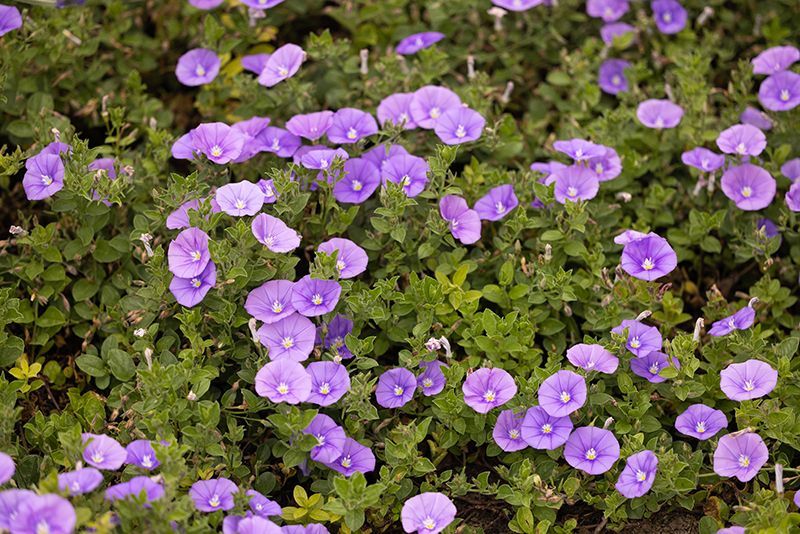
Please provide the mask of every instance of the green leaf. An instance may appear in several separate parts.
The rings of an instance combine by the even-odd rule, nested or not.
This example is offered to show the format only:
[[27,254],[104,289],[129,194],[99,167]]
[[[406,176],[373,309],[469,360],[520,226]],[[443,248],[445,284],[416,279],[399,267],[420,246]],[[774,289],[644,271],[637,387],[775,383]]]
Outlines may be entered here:
[[130,380],[135,375],[136,371],[132,357],[126,352],[119,349],[110,349],[106,357],[106,360],[113,376],[123,382]]
[[84,354],[76,357],[76,363],[81,370],[90,376],[95,377],[101,377],[108,374],[106,369],[105,362],[100,358],[96,356],[88,354]]
[[66,319],[62,311],[54,306],[49,306],[42,315],[40,315],[36,321],[36,325],[43,328],[50,328],[63,326],[66,322]]

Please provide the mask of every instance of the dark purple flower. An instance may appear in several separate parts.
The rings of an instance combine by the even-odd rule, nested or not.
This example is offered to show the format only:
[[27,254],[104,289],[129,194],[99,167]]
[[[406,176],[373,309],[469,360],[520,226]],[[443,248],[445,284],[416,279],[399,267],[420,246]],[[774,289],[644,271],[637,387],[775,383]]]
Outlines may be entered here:
[[786,71],[796,62],[800,59],[800,50],[793,46],[775,46],[767,49],[751,60],[753,67],[753,73],[756,74],[770,75],[782,71]]
[[214,51],[207,49],[199,48],[188,51],[179,58],[175,73],[177,78],[183,85],[192,86],[198,86],[210,83],[217,77],[220,69],[220,59]]
[[539,405],[549,414],[555,417],[561,417],[569,415],[584,405],[587,397],[587,389],[585,379],[581,376],[571,371],[561,370],[548,377],[540,386],[538,390]]
[[209,10],[217,7],[222,4],[226,0],[189,0],[189,4],[199,9],[205,10]]
[[393,157],[403,155],[410,155],[408,151],[400,144],[391,144],[383,143],[372,148],[361,155],[362,159],[366,160],[373,164],[376,168],[381,169],[384,162]]
[[192,499],[197,510],[203,512],[214,512],[218,510],[228,511],[234,507],[234,496],[239,490],[238,486],[233,482],[226,478],[216,478],[218,479],[200,480],[192,485],[189,491],[189,495]]
[[350,438],[346,438],[342,451],[341,456],[335,460],[324,465],[348,477],[357,472],[365,473],[373,471],[375,467],[375,457],[370,448],[362,445],[355,440]]
[[335,184],[333,190],[334,196],[338,202],[358,204],[365,202],[371,196],[381,183],[380,172],[377,167],[365,159],[361,158],[354,158],[345,162],[344,167],[344,176],[339,179]]
[[620,22],[605,24],[600,31],[602,39],[606,45],[612,45],[615,38],[623,36],[630,33],[635,33],[636,29],[635,27],[629,24]]
[[293,360],[284,358],[272,361],[263,366],[255,376],[255,389],[257,393],[275,403],[285,402],[289,404],[299,404],[307,399],[311,391],[311,378],[301,364]]
[[800,102],[800,74],[789,71],[782,71],[771,75],[762,82],[759,89],[758,97],[759,101],[763,107],[771,111],[786,111],[796,108]]
[[728,434],[721,437],[714,453],[713,468],[715,473],[723,477],[735,477],[742,482],[746,482],[754,478],[767,460],[769,455],[768,450],[763,440],[758,434],[751,432]]
[[648,281],[653,281],[672,272],[677,265],[677,256],[667,240],[655,234],[651,233],[644,237],[630,242],[625,245],[622,252],[621,263],[623,270],[633,277]]
[[262,191],[257,185],[245,180],[240,182],[226,184],[217,189],[215,198],[222,211],[229,215],[237,217],[255,215],[260,211],[264,203],[264,196]]
[[800,158],[795,158],[785,162],[781,167],[781,173],[790,180],[795,181],[800,177]]
[[683,163],[704,172],[713,172],[721,168],[725,161],[725,157],[712,151],[702,147],[698,147],[689,151],[683,152],[681,158]]
[[240,156],[245,142],[245,136],[240,132],[221,122],[201,124],[192,131],[191,137],[194,149],[203,154],[211,161],[218,164],[227,164]]
[[381,173],[382,179],[401,185],[404,191],[408,197],[414,197],[423,191],[428,182],[427,173],[429,169],[428,163],[422,158],[410,155],[398,155],[389,158],[383,162]]
[[512,376],[501,368],[481,368],[468,375],[462,386],[465,403],[478,413],[487,413],[494,408],[504,404],[513,398],[517,391],[517,387]]
[[657,129],[674,128],[680,123],[684,112],[681,107],[667,100],[649,99],[639,104],[637,111],[637,117],[641,124],[649,128]]
[[294,308],[291,303],[292,290],[294,283],[288,280],[271,280],[254,289],[249,293],[244,306],[247,312],[253,317],[268,324],[274,323],[290,315],[295,312]]
[[659,383],[663,382],[667,379],[659,375],[664,368],[672,366],[680,368],[679,362],[675,357],[671,358],[667,355],[661,352],[653,351],[642,357],[631,359],[630,366],[633,373],[648,380],[650,383]]
[[[333,462],[341,456],[347,437],[343,428],[337,425],[333,419],[326,415],[322,414],[318,414],[304,430],[304,433],[315,437],[318,444],[312,448],[310,455],[312,460],[322,463],[326,463]],[[315,362],[318,363],[333,363],[331,362]]]
[[277,503],[268,498],[259,492],[254,490],[248,490],[246,494],[250,499],[248,504],[253,514],[260,517],[267,518],[271,516],[280,516],[282,512],[281,506]]
[[501,449],[507,452],[512,452],[524,449],[528,447],[527,443],[522,437],[521,428],[525,413],[514,414],[514,410],[501,410],[493,429],[492,436],[495,442]]
[[480,218],[477,212],[469,209],[465,200],[459,196],[453,195],[447,195],[440,200],[440,213],[443,219],[449,222],[450,230],[454,237],[464,244],[471,244],[480,239],[480,235],[481,227]]
[[622,170],[622,166],[620,158],[615,149],[604,146],[605,152],[602,156],[590,158],[585,163],[588,169],[595,174],[599,182],[609,181],[619,176]]
[[261,213],[254,218],[251,224],[251,229],[256,240],[268,248],[271,252],[281,253],[290,252],[296,249],[299,245],[302,237],[294,230],[288,227],[284,222],[277,218],[267,214]]
[[757,156],[766,148],[767,142],[764,133],[758,128],[754,126],[741,124],[737,124],[721,132],[716,141],[717,145],[723,153],[734,154],[740,156]]
[[676,418],[675,425],[676,430],[682,434],[694,437],[700,440],[706,440],[711,438],[716,435],[719,431],[727,427],[728,421],[725,415],[722,411],[712,408],[704,404],[694,404],[689,407]]
[[150,440],[141,439],[143,440],[136,440],[128,444],[126,448],[127,453],[126,464],[135,465],[143,469],[151,470],[159,466],[160,463],[152,446]]
[[354,356],[347,347],[345,341],[347,334],[351,333],[353,328],[353,322],[342,315],[336,315],[327,326],[327,331],[324,337],[324,348],[330,350],[337,357],[341,359],[348,359]]
[[415,54],[421,50],[429,47],[443,39],[445,35],[438,32],[423,32],[421,33],[413,34],[406,37],[401,40],[396,47],[396,51],[398,54],[407,55]]
[[581,343],[570,347],[567,351],[567,359],[574,365],[587,371],[595,371],[608,374],[612,374],[617,370],[619,363],[619,359],[601,345],[597,344],[585,344]]
[[275,322],[262,325],[257,332],[260,342],[269,349],[269,356],[272,361],[286,359],[298,362],[306,360],[314,348],[315,329],[314,324],[306,317],[297,313],[293,313]]
[[211,260],[208,248],[209,236],[200,229],[192,227],[182,231],[169,245],[168,254],[169,269],[174,275],[184,278],[192,278],[201,274]]
[[749,106],[740,114],[740,122],[744,124],[748,124],[756,127],[764,131],[768,131],[772,129],[773,123],[771,119],[763,112],[755,108]]
[[537,449],[552,450],[558,448],[566,442],[573,428],[573,424],[569,417],[555,417],[550,415],[541,406],[535,406],[528,409],[521,426],[521,433],[522,437],[532,448]]
[[601,64],[598,74],[598,84],[603,91],[609,94],[615,95],[619,93],[628,91],[628,83],[624,70],[630,67],[630,62],[619,59],[607,59]]
[[4,491],[0,491],[0,529],[4,529],[7,531],[10,527],[11,523],[16,516],[16,513],[20,503],[24,501],[28,501],[37,495],[33,492],[28,490],[13,489],[9,489]]
[[268,53],[258,53],[256,54],[246,55],[241,58],[241,64],[244,69],[257,75],[260,75],[263,71],[270,56]]
[[71,496],[85,494],[93,491],[103,482],[103,474],[98,470],[91,467],[80,468],[70,472],[62,473],[58,475],[58,482],[59,490],[63,492],[68,492]]
[[413,397],[417,384],[416,379],[412,372],[404,368],[393,368],[381,374],[379,378],[375,392],[377,403],[384,408],[398,408],[403,406],[409,402]]
[[336,402],[344,396],[350,389],[350,378],[346,368],[342,365],[338,363],[330,361],[317,361],[309,364],[307,368],[307,373],[311,376],[312,386],[310,395],[306,401],[307,402],[323,406],[328,406]]
[[776,386],[779,373],[767,363],[756,359],[751,359],[744,362],[732,364],[720,372],[720,388],[730,400],[740,401],[760,398],[770,393]]
[[186,307],[193,307],[203,300],[210,289],[216,285],[216,266],[213,261],[209,261],[205,268],[199,275],[189,278],[185,278],[174,276],[169,287],[171,292],[178,303]]
[[564,456],[568,464],[577,469],[593,475],[601,474],[611,469],[620,455],[620,446],[612,431],[590,426],[576,428],[568,438],[564,450]]
[[293,156],[302,143],[300,137],[284,129],[270,126],[260,133],[257,138],[264,151],[273,153],[282,158],[288,158]]
[[334,113],[328,110],[308,114],[296,115],[289,120],[285,125],[287,130],[293,134],[311,141],[316,141],[326,134],[328,130],[332,125]]
[[105,499],[111,501],[124,500],[132,498],[137,500],[143,494],[145,503],[149,503],[163,497],[165,492],[163,484],[154,481],[146,476],[137,476],[126,482],[121,483],[108,487],[105,492]]
[[355,143],[364,138],[378,133],[378,126],[375,120],[371,114],[355,108],[344,108],[337,111],[333,116],[331,125],[327,132],[328,139],[333,143],[342,144],[350,144]]
[[587,0],[586,8],[587,12],[591,17],[600,18],[606,22],[612,22],[617,20],[629,10],[629,5],[627,0]]
[[558,140],[553,143],[553,148],[557,151],[567,155],[572,158],[575,162],[582,162],[592,158],[603,156],[606,150],[606,147],[581,139],[576,138],[569,140]]
[[755,318],[755,311],[750,303],[738,311],[736,313],[721,320],[714,322],[708,333],[713,336],[724,336],[736,330],[744,330],[749,328],[753,325]]
[[516,207],[518,206],[518,200],[514,192],[513,184],[505,184],[493,188],[485,195],[475,203],[474,209],[482,220],[496,221],[502,219]]
[[423,367],[424,371],[417,376],[417,386],[421,388],[424,396],[432,396],[441,392],[446,384],[446,379],[441,369],[445,364],[438,361],[420,363],[420,367]]
[[44,154],[58,155],[63,154],[69,154],[73,151],[69,144],[58,141],[54,141],[45,146],[39,153],[39,155]]
[[456,145],[474,141],[480,138],[486,121],[480,113],[462,106],[458,106],[444,111],[435,123],[434,130],[436,134],[442,142],[448,145]]
[[0,485],[4,484],[10,480],[13,476],[15,472],[15,465],[13,460],[7,453],[0,452]]
[[72,534],[77,520],[75,510],[68,500],[55,494],[31,495],[26,494],[19,501],[13,518],[9,524],[10,531],[15,534]]
[[625,330],[627,330],[626,348],[638,358],[643,357],[652,352],[661,350],[663,341],[662,337],[657,327],[647,325],[637,320],[623,320],[620,325],[612,329],[612,333],[620,335],[624,335]]
[[26,162],[26,172],[23,179],[23,186],[28,200],[39,200],[48,198],[63,188],[63,181],[65,170],[63,163],[59,155],[55,154],[44,154],[40,153],[30,158]]
[[755,211],[768,207],[776,195],[776,181],[764,168],[749,163],[744,163],[737,166],[729,167],[723,174],[721,181],[721,187],[724,193],[729,199],[733,200],[738,208],[745,211]]
[[437,534],[446,528],[455,518],[457,510],[454,504],[446,495],[436,492],[425,492],[417,495],[406,500],[401,511],[401,520],[403,529],[406,533]]
[[110,437],[103,434],[82,433],[82,441],[85,446],[82,454],[84,461],[96,468],[103,470],[117,470],[122,466],[127,457],[127,452],[117,441]]
[[448,111],[452,109],[457,109],[461,107],[461,101],[457,94],[446,88],[437,86],[425,86],[414,92],[409,108],[412,120],[420,127],[426,129],[434,129],[440,118]]
[[0,5],[0,36],[4,35],[9,32],[17,29],[22,26],[22,19],[19,10],[13,6]]
[[394,93],[381,101],[377,108],[377,116],[381,126],[387,122],[397,126],[403,125],[404,129],[409,130],[417,127],[416,123],[411,119],[410,110],[410,105],[413,98],[413,93]]
[[615,486],[618,492],[627,498],[633,498],[640,497],[647,493],[651,488],[654,482],[657,470],[658,463],[658,459],[654,452],[648,450],[644,450],[628,457],[626,461],[626,465],[620,474]]
[[763,232],[766,238],[770,239],[779,236],[780,232],[774,222],[769,219],[765,218],[760,218],[756,223],[756,227],[759,232]]
[[341,291],[341,286],[336,280],[325,280],[313,278],[308,274],[294,284],[292,296],[292,304],[299,313],[308,317],[312,317],[322,315],[333,310],[338,302]]
[[572,165],[563,169],[557,171],[551,176],[555,181],[555,185],[554,194],[557,201],[562,204],[569,202],[576,202],[580,200],[590,200],[596,196],[599,190],[599,181],[594,172],[581,165]]
[[259,84],[267,87],[271,87],[293,76],[297,73],[300,67],[305,60],[306,54],[301,47],[294,44],[285,44],[273,52],[266,61],[262,69],[259,74],[258,81]]
[[791,211],[796,212],[800,212],[800,180],[791,185],[785,196],[785,202],[787,206]]
[[544,0],[491,0],[493,4],[502,8],[512,11],[518,12],[525,11],[547,2]]
[[366,252],[354,242],[348,239],[340,238],[333,238],[318,245],[317,250],[330,255],[337,253],[337,263],[336,263],[340,278],[345,279],[353,278],[366,270],[368,259]]
[[686,26],[687,18],[687,12],[677,0],[654,0],[650,3],[656,25],[661,33],[666,34],[674,34],[680,32]]

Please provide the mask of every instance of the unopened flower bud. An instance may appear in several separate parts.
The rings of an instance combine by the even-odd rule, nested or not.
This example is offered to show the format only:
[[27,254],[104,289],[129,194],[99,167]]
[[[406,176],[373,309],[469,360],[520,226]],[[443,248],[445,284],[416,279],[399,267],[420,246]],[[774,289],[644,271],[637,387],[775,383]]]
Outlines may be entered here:
[[434,338],[430,338],[425,344],[426,349],[429,351],[433,352],[438,350],[442,347],[438,339]]
[[152,358],[153,352],[152,348],[147,347],[149,348],[145,348],[144,352],[144,356],[146,364],[149,370],[152,369]]
[[702,330],[704,326],[704,318],[698,318],[695,324],[693,335],[693,340],[696,344],[700,341],[700,337]]
[[636,321],[641,321],[647,318],[652,315],[652,311],[648,310],[646,310],[642,312],[636,317]]
[[146,252],[149,257],[152,257],[154,253],[151,247],[150,243],[152,239],[151,235],[147,233],[142,233],[139,238],[142,242]]
[[9,230],[10,234],[12,235],[19,236],[23,236],[27,235],[27,231],[21,227],[19,226],[12,225]]
[[248,322],[248,327],[250,331],[252,339],[255,344],[260,342],[259,336],[257,330],[257,322],[255,318],[251,318]]
[[141,338],[145,336],[147,332],[144,328],[139,328],[135,330],[134,329],[133,335],[138,338]]
[[775,476],[775,489],[777,494],[781,496],[784,492],[783,475],[783,465],[779,463],[774,464]]
[[360,49],[360,73],[363,75],[367,75],[369,71],[368,63],[369,57],[369,49]]
[[450,357],[452,353],[451,352],[451,347],[449,341],[446,337],[442,336],[439,340],[439,341],[441,345],[445,350],[446,357]]
[[550,244],[546,244],[545,247],[544,262],[549,263],[552,259],[552,247]]
[[490,16],[494,17],[494,31],[498,33],[502,31],[503,27],[502,20],[504,16],[508,13],[505,9],[497,6],[490,8],[487,12]]
[[190,391],[187,395],[187,400],[192,401],[196,401],[197,399],[197,395],[192,391],[194,390],[190,390]]

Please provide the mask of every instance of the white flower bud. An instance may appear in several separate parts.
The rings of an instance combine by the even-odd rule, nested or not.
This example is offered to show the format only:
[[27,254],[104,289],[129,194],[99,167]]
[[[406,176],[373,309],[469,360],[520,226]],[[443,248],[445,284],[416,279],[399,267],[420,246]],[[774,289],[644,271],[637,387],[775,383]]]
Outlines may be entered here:
[[139,328],[135,330],[134,329],[133,335],[138,338],[141,338],[145,336],[147,332],[144,328]]
[[191,401],[195,401],[197,400],[197,396],[191,389],[190,391],[187,395],[187,400]]

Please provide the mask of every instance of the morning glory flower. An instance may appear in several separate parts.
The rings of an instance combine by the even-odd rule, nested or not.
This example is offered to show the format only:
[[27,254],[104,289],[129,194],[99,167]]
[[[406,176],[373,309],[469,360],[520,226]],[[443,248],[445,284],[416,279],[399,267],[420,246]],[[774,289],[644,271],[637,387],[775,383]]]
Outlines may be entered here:
[[265,53],[257,53],[259,54],[243,55],[240,61],[244,69],[257,75],[261,74],[271,54]]
[[752,300],[749,304],[736,312],[736,313],[721,320],[714,322],[711,328],[708,332],[710,335],[718,337],[726,335],[736,330],[744,330],[750,328],[753,324],[755,320],[755,311],[753,307],[754,302]]
[[637,117],[640,123],[649,128],[658,129],[664,129],[675,128],[680,122],[684,112],[682,108],[668,100],[658,99],[648,99],[638,105],[637,110]]
[[604,21],[609,22],[615,21],[622,17],[629,9],[629,5],[627,0],[587,0],[586,7],[587,14],[595,18],[600,18]]
[[13,520],[16,516],[17,509],[22,501],[27,501],[31,498],[37,495],[33,492],[28,490],[12,489],[8,489],[0,492],[0,529],[8,530]]
[[203,154],[211,161],[218,164],[225,164],[235,160],[240,156],[245,142],[245,136],[237,130],[221,122],[199,124],[191,133],[191,138],[194,149]]
[[603,91],[609,94],[614,95],[628,91],[628,83],[624,70],[630,67],[630,62],[619,59],[607,59],[601,64],[598,74],[598,84]]
[[566,354],[569,361],[574,365],[587,371],[595,371],[607,374],[612,374],[617,370],[619,363],[619,359],[601,345],[597,344],[585,344],[581,343],[573,346],[568,349]]
[[222,211],[227,214],[236,217],[256,215],[264,205],[264,196],[262,190],[255,184],[246,180],[239,182],[226,184],[217,189],[215,198]]
[[384,162],[393,157],[401,155],[410,155],[408,151],[400,144],[392,144],[382,143],[363,153],[361,158],[368,161],[373,164],[376,168],[381,169]]
[[614,243],[621,245],[625,245],[631,242],[636,240],[647,236],[647,233],[641,232],[634,230],[625,230],[620,234],[614,237]]
[[140,495],[144,494],[145,500],[145,506],[149,508],[149,503],[163,497],[165,492],[163,484],[154,481],[150,478],[146,476],[137,476],[126,482],[121,483],[108,487],[105,492],[105,496],[106,500],[111,501],[124,500],[132,498],[139,498]]
[[683,152],[681,158],[682,162],[687,165],[695,168],[703,172],[713,172],[721,168],[725,162],[725,157],[712,151],[702,147],[697,147],[689,151]]
[[272,87],[285,80],[295,75],[306,58],[306,54],[302,48],[294,44],[285,44],[274,51],[267,59],[262,69],[259,74],[258,81],[259,84],[267,87]]
[[613,334],[623,335],[626,329],[627,331],[626,348],[637,358],[643,357],[652,352],[662,350],[663,339],[657,327],[647,325],[637,320],[623,320],[621,324],[611,330]]
[[23,186],[28,200],[41,200],[52,196],[63,188],[63,182],[65,171],[63,163],[59,155],[55,154],[43,154],[41,153],[28,159],[25,164],[26,168],[26,172],[23,178]]
[[660,32],[664,34],[675,34],[683,30],[686,25],[687,19],[687,12],[677,0],[654,0],[650,3],[656,25]]
[[397,126],[402,125],[404,129],[408,130],[417,128],[416,123],[411,119],[410,108],[411,101],[413,100],[413,93],[395,93],[381,100],[377,108],[377,115],[379,123],[382,125],[388,122]]
[[375,393],[377,403],[384,408],[398,408],[403,406],[409,402],[413,397],[417,384],[416,378],[411,371],[404,368],[393,368],[381,374],[378,381]]
[[257,331],[260,342],[269,349],[269,356],[271,360],[287,359],[298,362],[306,360],[313,350],[315,335],[315,328],[313,323],[307,318],[297,313],[293,313],[272,323],[262,325]]
[[517,391],[517,387],[512,376],[502,369],[484,367],[468,375],[462,386],[465,403],[478,413],[487,413],[494,408],[503,405],[513,398]]
[[773,123],[771,119],[763,112],[755,108],[749,106],[740,114],[740,123],[747,124],[757,127],[763,131],[768,131],[772,129]]
[[[312,420],[310,424],[304,429],[303,433],[314,436],[317,440],[317,445],[313,447],[310,453],[311,459],[318,462],[323,463],[333,462],[341,456],[347,437],[343,428],[335,423],[333,419],[326,415],[322,414],[317,414]],[[332,363],[330,362],[316,362],[319,363]]]
[[401,519],[403,530],[407,533],[430,534],[437,534],[446,528],[455,518],[457,510],[451,499],[439,492],[425,492],[412,497],[405,502],[401,511]]
[[474,209],[478,214],[481,220],[486,220],[495,221],[500,220],[518,206],[518,201],[512,184],[504,184],[493,188],[485,195],[475,203]]
[[400,154],[386,159],[383,163],[381,171],[381,175],[383,179],[401,185],[407,196],[413,198],[423,191],[428,182],[427,174],[429,167],[427,161],[422,158],[410,155],[404,155]]
[[586,167],[595,174],[599,182],[609,181],[617,177],[621,174],[622,168],[621,160],[615,149],[603,146],[605,153],[601,156],[591,158],[585,161]]
[[514,414],[514,410],[504,410],[500,413],[493,429],[492,436],[495,442],[501,449],[507,452],[512,452],[524,449],[528,447],[527,442],[522,438],[521,427],[525,414],[521,413]]
[[592,475],[602,474],[611,469],[620,455],[620,449],[619,442],[611,431],[593,426],[584,426],[574,430],[569,437],[564,447],[564,457],[570,466]]
[[18,9],[13,6],[0,5],[0,36],[4,35],[9,32],[17,29],[22,26],[22,18]]
[[432,396],[441,392],[446,384],[446,378],[440,367],[447,366],[443,363],[438,361],[432,361],[430,362],[421,362],[420,366],[425,370],[417,376],[417,385],[422,391],[423,395],[428,396]]
[[754,74],[770,75],[779,72],[788,70],[792,65],[800,59],[800,50],[793,46],[775,46],[767,49],[751,60]]
[[337,261],[336,265],[341,279],[348,279],[357,276],[365,271],[367,266],[368,258],[366,251],[349,239],[339,238],[333,238],[320,244],[317,249],[319,252],[323,252],[331,256],[337,253]]
[[776,386],[779,373],[767,363],[756,359],[750,359],[744,362],[732,364],[720,372],[720,388],[730,400],[741,401],[759,398],[769,394]]
[[640,497],[647,493],[651,488],[654,482],[657,471],[658,459],[653,451],[645,450],[627,457],[626,465],[620,474],[615,486],[618,492],[627,498],[633,498]]
[[717,145],[723,153],[732,154],[740,156],[757,156],[766,148],[767,142],[764,133],[758,128],[754,126],[742,124],[737,124],[721,132],[716,141]]
[[58,482],[59,490],[63,492],[68,492],[71,496],[80,495],[94,491],[103,481],[103,474],[98,470],[91,467],[81,468],[74,471],[62,473],[58,475]]
[[72,534],[77,520],[75,511],[72,505],[67,499],[55,494],[35,495],[25,495],[19,500],[14,517],[10,521],[8,527],[15,534]]
[[795,181],[800,177],[800,158],[795,158],[787,161],[782,165],[780,170],[782,174],[790,180]]
[[152,446],[150,440],[143,439],[141,440],[136,440],[128,444],[126,448],[127,456],[125,463],[139,467],[146,470],[151,470],[161,465]]
[[456,195],[446,195],[441,199],[439,207],[442,218],[449,223],[451,234],[463,244],[470,244],[474,243],[480,239],[481,226],[479,214],[474,210],[471,210],[464,199]]
[[535,406],[528,409],[523,420],[521,427],[521,433],[522,437],[532,448],[537,449],[552,450],[558,448],[566,442],[573,429],[573,423],[569,417],[555,417],[549,414],[540,406]]
[[179,58],[175,73],[177,78],[183,85],[190,86],[198,86],[210,83],[216,78],[219,73],[221,61],[215,52],[211,50],[202,48],[196,48],[185,53]]
[[334,113],[328,110],[306,114],[294,115],[285,125],[287,130],[295,135],[309,140],[315,142],[327,133],[333,122]]
[[329,350],[337,357],[341,359],[349,359],[353,357],[352,352],[347,347],[345,343],[346,336],[352,332],[353,326],[353,322],[340,314],[334,317],[327,326],[327,331],[324,336],[323,343],[324,348]]
[[13,476],[15,472],[15,465],[13,460],[7,453],[0,452],[0,485],[4,484],[10,480]]
[[410,35],[402,39],[398,44],[396,48],[396,53],[403,55],[410,55],[415,54],[421,50],[429,47],[443,39],[445,35],[439,32],[423,32]]
[[369,161],[363,158],[353,158],[345,162],[344,167],[344,176],[340,176],[334,185],[333,190],[333,194],[337,201],[344,203],[360,204],[367,200],[375,191],[379,186],[381,182],[380,172],[378,168]]
[[257,136],[257,140],[262,147],[263,151],[273,153],[282,158],[287,158],[292,157],[302,144],[301,138],[285,129],[270,126],[265,129]]
[[259,492],[254,490],[248,490],[246,494],[250,499],[248,504],[253,514],[265,518],[272,516],[279,516],[282,514],[282,510],[279,504],[269,499]]
[[582,162],[597,157],[604,156],[607,147],[589,141],[575,138],[570,140],[558,140],[553,143],[553,148],[557,151],[567,155],[572,158],[575,162]]
[[268,519],[257,515],[242,518],[236,525],[236,534],[284,534],[282,528]]
[[785,196],[785,202],[787,206],[791,211],[796,212],[800,212],[800,180],[791,185]]
[[103,434],[82,433],[82,440],[85,445],[82,456],[85,462],[94,467],[103,470],[117,470],[122,466],[127,457],[127,452],[117,441],[110,437]]
[[[734,526],[736,525],[730,527],[718,529],[715,534],[745,534],[745,528],[740,526]],[[796,495],[800,494],[800,493],[796,493]]]
[[228,511],[234,507],[234,496],[239,490],[238,486],[233,482],[226,478],[216,478],[218,479],[200,480],[192,485],[189,491],[189,495],[193,501],[196,509],[201,512],[214,512],[218,510]]
[[745,211],[755,211],[765,208],[770,205],[776,194],[776,181],[765,169],[750,163],[745,163],[730,167],[722,174],[721,187],[724,193],[729,199],[733,200],[738,208]]
[[555,417],[564,417],[576,411],[584,405],[587,397],[587,389],[585,380],[582,376],[567,370],[562,370],[555,373],[542,382],[538,390],[539,405],[549,414]]
[[286,0],[241,0],[243,4],[255,9],[265,10],[271,8],[280,4]]
[[336,460],[322,464],[342,474],[346,477],[349,477],[356,472],[367,473],[373,471],[375,467],[375,458],[374,454],[369,447],[364,446],[352,438],[346,438],[341,455]]
[[414,92],[412,100],[409,106],[412,120],[420,127],[424,129],[434,129],[440,118],[448,111],[452,109],[457,109],[461,107],[461,100],[454,92],[446,88],[437,86],[425,86]]
[[627,34],[636,32],[636,28],[630,24],[618,22],[606,24],[600,30],[602,40],[607,45],[613,45],[615,38],[623,36]]
[[774,222],[769,219],[765,218],[760,218],[756,223],[756,227],[759,232],[763,232],[766,238],[771,238],[781,235],[777,227]]
[[682,434],[694,437],[700,440],[706,440],[712,438],[721,430],[727,427],[728,421],[725,415],[722,411],[712,408],[704,404],[698,403],[690,406],[676,418],[675,425],[676,430]]
[[170,244],[168,250],[168,260],[169,270],[176,276],[190,279],[200,275],[211,260],[208,246],[209,236],[200,229],[192,227],[182,231]]
[[758,434],[751,432],[728,434],[720,438],[713,459],[713,468],[715,473],[723,477],[735,477],[742,482],[746,482],[754,478],[758,473],[760,469],[767,461],[769,454],[768,450],[763,440]]
[[333,166],[335,160],[345,161],[349,158],[349,154],[341,148],[333,149],[325,147],[309,147],[309,149],[300,156],[300,162],[305,168],[309,169],[325,171],[329,169]]
[[559,170],[547,180],[554,179],[555,181],[554,197],[559,203],[564,204],[567,202],[576,202],[582,200],[591,200],[596,196],[599,190],[599,181],[596,175],[592,171],[581,165],[572,165]]
[[525,11],[542,4],[545,3],[545,0],[491,0],[494,5],[508,10],[518,12]]
[[183,306],[191,308],[201,302],[205,297],[209,290],[215,286],[216,282],[216,266],[213,261],[209,261],[205,268],[199,275],[188,278],[174,276],[170,283],[170,290],[177,302]]
[[621,264],[624,271],[636,278],[648,281],[653,281],[672,272],[677,265],[677,256],[667,240],[653,233],[652,233],[642,238],[631,241],[624,246],[621,258]]
[[284,358],[269,362],[258,371],[255,378],[255,389],[258,395],[266,398],[275,403],[299,404],[307,399],[311,391],[311,378],[301,364],[290,359]]
[[271,324],[279,321],[295,312],[291,302],[292,289],[295,282],[287,280],[271,280],[250,291],[244,305],[247,312],[253,317],[267,324]]
[[306,401],[307,402],[323,406],[328,406],[340,400],[350,389],[350,378],[347,369],[339,363],[331,361],[317,361],[309,364],[307,368],[307,372],[311,377],[312,385],[310,394]]
[[759,101],[763,107],[771,111],[786,111],[796,108],[800,102],[800,74],[789,71],[781,71],[770,76],[761,83],[758,94]]
[[226,0],[189,0],[189,4],[199,9],[206,10],[212,9],[217,7],[222,4]]
[[282,221],[276,217],[267,214],[261,213],[254,218],[251,224],[251,229],[253,234],[257,241],[265,246],[271,251],[277,253],[291,252],[299,246],[302,237],[294,230],[290,228]]
[[255,116],[248,119],[237,122],[230,127],[243,135],[244,139],[243,147],[239,156],[233,161],[237,163],[246,161],[250,159],[255,155],[265,150],[259,137],[266,129],[270,125],[271,118]]
[[336,112],[333,116],[331,125],[327,132],[328,139],[333,143],[342,144],[350,144],[355,143],[378,132],[378,124],[370,113],[354,108],[342,108]]
[[278,196],[275,190],[274,183],[272,179],[260,179],[256,184],[261,190],[264,195],[264,204],[271,204],[276,202]]
[[633,373],[648,380],[650,383],[659,383],[663,382],[667,379],[659,375],[664,368],[672,366],[680,369],[680,364],[676,357],[671,358],[667,355],[661,352],[653,351],[644,356],[630,360],[630,367]]
[[325,280],[313,278],[308,274],[295,283],[292,294],[292,304],[299,313],[308,317],[318,316],[332,311],[338,302],[341,292],[341,286],[336,280]]
[[465,107],[461,106],[446,110],[438,119],[434,127],[435,133],[444,144],[451,145],[456,145],[474,141],[480,138],[486,121],[480,113]]

